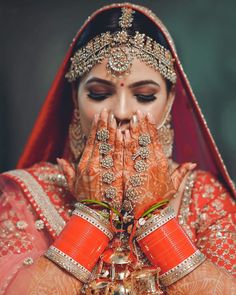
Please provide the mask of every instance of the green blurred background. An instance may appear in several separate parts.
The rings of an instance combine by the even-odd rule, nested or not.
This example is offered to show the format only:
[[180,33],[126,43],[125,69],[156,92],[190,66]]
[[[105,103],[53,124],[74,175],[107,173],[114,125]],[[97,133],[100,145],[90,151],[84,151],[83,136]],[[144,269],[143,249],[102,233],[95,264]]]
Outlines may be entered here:
[[[74,35],[87,16],[100,6],[121,1],[97,1],[93,0],[83,1],[66,0],[62,1],[45,0],[37,1],[30,0],[6,1],[1,0],[0,5],[1,60],[0,75],[0,170],[2,171],[14,168],[25,143],[45,97]],[[236,180],[236,138],[235,134],[236,124],[236,57],[236,36],[235,32],[236,24],[236,1],[232,0],[225,1],[201,0],[194,1],[180,0],[173,1],[158,0],[154,1],[129,1],[148,6],[163,20],[173,37],[183,66],[198,100],[222,155],[232,177]]]

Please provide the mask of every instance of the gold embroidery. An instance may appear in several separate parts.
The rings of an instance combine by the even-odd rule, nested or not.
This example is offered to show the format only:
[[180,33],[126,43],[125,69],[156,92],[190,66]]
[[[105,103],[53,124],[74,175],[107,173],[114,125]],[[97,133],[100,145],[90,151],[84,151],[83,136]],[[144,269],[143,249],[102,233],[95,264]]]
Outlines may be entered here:
[[184,229],[188,235],[191,239],[193,238],[193,234],[189,224],[188,223],[188,217],[192,214],[190,211],[190,207],[192,191],[196,177],[196,172],[191,172],[187,179],[185,188],[183,196],[181,203],[178,217],[179,223]]
[[45,192],[42,187],[27,171],[21,170],[14,170],[3,174],[6,175],[10,175],[17,179],[20,183],[24,185],[23,191],[26,194],[35,202],[38,207],[37,211],[41,210],[43,215],[42,219],[46,218],[46,221],[50,226],[56,233],[58,235],[61,231],[65,225],[65,221],[63,219],[58,213],[51,202],[49,198]]

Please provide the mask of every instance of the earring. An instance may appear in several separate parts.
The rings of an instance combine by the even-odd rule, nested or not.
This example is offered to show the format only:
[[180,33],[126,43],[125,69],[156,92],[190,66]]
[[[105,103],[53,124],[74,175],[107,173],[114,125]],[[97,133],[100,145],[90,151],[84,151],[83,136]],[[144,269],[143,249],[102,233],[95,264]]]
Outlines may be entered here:
[[158,129],[158,135],[161,145],[162,143],[163,151],[164,153],[167,158],[171,158],[173,150],[174,135],[174,131],[171,127],[171,114],[169,113],[165,121],[162,126]]
[[77,161],[80,157],[84,148],[85,144],[85,136],[83,133],[81,125],[80,118],[79,109],[75,107],[73,115],[72,120],[69,127],[69,143],[70,149],[74,157],[74,160]]

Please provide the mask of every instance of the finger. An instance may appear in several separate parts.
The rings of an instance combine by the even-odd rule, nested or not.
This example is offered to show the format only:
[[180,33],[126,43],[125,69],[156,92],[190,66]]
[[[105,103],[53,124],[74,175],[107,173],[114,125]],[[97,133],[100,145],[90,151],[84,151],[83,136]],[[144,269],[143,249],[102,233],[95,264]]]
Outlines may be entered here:
[[98,125],[98,130],[102,128],[103,128],[107,129],[108,113],[107,109],[106,108],[102,110],[100,114]]
[[86,142],[85,148],[83,152],[82,156],[79,163],[78,162],[78,167],[85,166],[89,161],[91,157],[95,141],[96,137],[97,126],[99,117],[98,114],[95,114],[94,119],[92,123],[89,136]]
[[116,198],[120,208],[121,205],[123,196],[123,171],[124,151],[124,145],[123,136],[121,130],[117,129],[116,134],[116,138],[115,142],[113,160],[114,158],[114,165],[113,170],[115,175],[115,179],[114,183],[112,183],[113,186],[117,188],[117,196]]
[[124,157],[124,161],[126,165],[131,164],[132,164],[132,160],[131,156],[133,152],[133,148],[132,150],[131,146],[133,142],[133,140],[131,140],[131,136],[129,130],[125,130],[124,137],[124,144],[125,150]]
[[124,153],[123,155],[124,143],[122,133],[120,129],[117,129],[116,132],[116,138],[114,148],[114,157],[113,155],[114,162],[114,166],[117,171],[121,170],[123,166],[123,161]]
[[71,192],[72,191],[73,191],[74,186],[75,174],[75,170],[71,163],[70,163],[67,161],[66,160],[57,158],[57,162],[59,166],[59,168],[63,173],[67,181],[68,186]]
[[139,110],[138,109],[137,114],[139,125],[139,133],[144,134],[146,134],[148,132],[146,124],[146,116]]
[[126,135],[131,138],[130,143],[131,144],[126,144],[126,150],[130,151],[132,153],[133,159],[134,161],[139,155],[138,150],[140,146],[139,143],[139,136],[145,132],[143,124],[144,123],[143,120],[144,118],[141,112],[137,110],[136,114],[133,115],[131,119],[130,126],[130,133]]
[[102,130],[103,129],[107,130],[108,122],[108,113],[107,109],[103,109],[100,115],[97,126],[97,132],[94,147],[92,151],[92,154],[90,159],[91,165],[98,164],[100,160],[100,151],[99,147],[101,144],[101,140],[98,139],[98,132]]
[[158,133],[155,120],[152,114],[150,113],[148,113],[146,117],[146,121],[148,126],[149,132],[150,135],[153,140],[153,142],[155,145],[160,147],[158,136]]
[[147,132],[145,118],[144,114],[140,111],[138,110],[132,117],[130,125],[130,134],[132,138],[138,142],[138,137],[139,139],[140,134],[143,134]]
[[134,140],[138,141],[139,131],[139,125],[138,118],[137,114],[134,114],[131,119],[130,124],[130,135]]
[[178,167],[173,171],[171,176],[175,190],[176,189],[177,191],[182,182],[184,178],[187,174],[190,170],[191,171],[197,166],[196,163],[184,163]]
[[156,163],[158,163],[159,168],[162,169],[168,169],[168,161],[164,153],[163,148],[159,140],[158,139],[158,135],[155,121],[153,117],[149,112],[148,115],[146,117],[146,121],[148,129],[149,134],[151,137],[151,142],[153,149],[153,151],[155,155]]
[[150,167],[152,166],[156,163],[155,146],[153,143],[154,140],[150,133],[150,132],[147,119],[147,114],[146,116],[139,111],[137,111],[138,123],[138,130],[139,130],[136,142],[137,142],[137,148],[135,152],[134,151],[133,159],[135,159],[139,156],[144,160],[145,158],[147,163]]
[[111,111],[108,116],[107,128],[109,132],[109,138],[107,142],[112,146],[116,145],[115,144],[116,134],[117,127],[116,120],[113,113]]
[[136,151],[136,147],[137,143],[131,137],[129,130],[125,130],[124,139],[124,145],[125,149],[124,150],[124,169],[125,175],[128,175],[128,172],[134,172],[134,161],[132,158],[133,153]]
[[[109,137],[107,141],[105,142],[113,149],[114,149],[116,137],[116,121],[113,113],[111,111],[108,115],[107,129],[109,133]],[[102,154],[98,157],[100,157],[100,163],[103,169],[104,168],[109,168],[110,165],[114,165],[112,163],[114,162],[113,155],[102,155]],[[99,149],[99,145],[102,143],[99,143],[97,149]]]
[[107,171],[108,167],[103,167],[102,162],[110,152],[114,149],[115,133],[116,130],[115,127],[116,122],[112,113],[108,113],[107,109],[103,109],[101,113],[99,118],[97,132],[94,147],[90,161],[88,167],[88,171],[92,171],[96,170],[98,174],[100,180],[102,180],[102,184],[100,181],[100,185],[97,189],[97,193],[101,196],[104,196],[104,191],[110,184],[105,181],[104,183],[104,177],[106,178],[107,173],[111,173],[111,170]]

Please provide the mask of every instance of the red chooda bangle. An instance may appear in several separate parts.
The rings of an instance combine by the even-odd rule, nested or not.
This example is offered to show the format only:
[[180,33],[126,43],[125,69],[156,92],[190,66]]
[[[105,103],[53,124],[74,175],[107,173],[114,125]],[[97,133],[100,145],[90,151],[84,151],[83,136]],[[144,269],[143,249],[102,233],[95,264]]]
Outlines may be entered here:
[[45,254],[45,256],[55,263],[69,272],[84,283],[88,281],[94,266],[112,238],[113,234],[110,227],[110,223],[98,213],[92,209],[80,203],[76,203],[76,208],[73,212],[71,218],[59,236],[49,248]]
[[161,268],[160,277],[161,283],[166,286],[172,284],[193,270],[205,260],[205,256],[198,250],[178,223],[175,217],[174,210],[170,207],[168,207],[159,214],[154,216],[146,221],[144,225],[137,230],[136,235],[136,239],[142,250],[153,265]]

